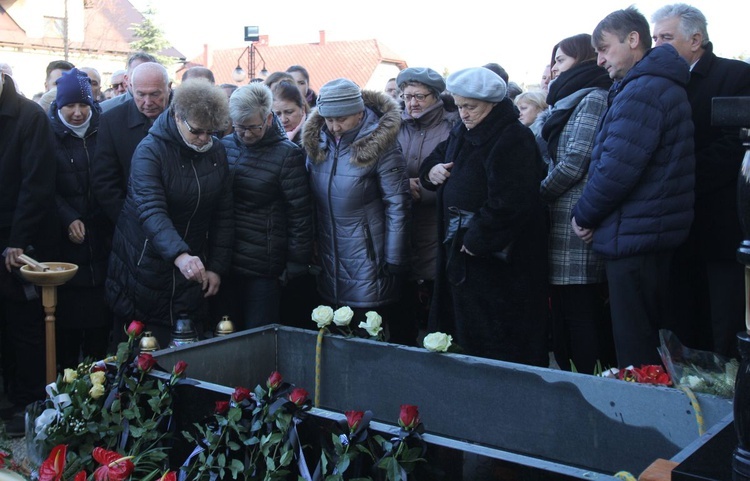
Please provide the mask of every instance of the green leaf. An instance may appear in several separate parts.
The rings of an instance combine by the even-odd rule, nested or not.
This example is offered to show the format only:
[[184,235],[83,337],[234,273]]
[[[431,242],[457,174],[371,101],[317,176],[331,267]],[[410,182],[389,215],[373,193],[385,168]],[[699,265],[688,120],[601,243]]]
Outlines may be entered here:
[[293,459],[294,455],[294,451],[290,449],[282,454],[282,455],[279,462],[281,466],[288,466]]

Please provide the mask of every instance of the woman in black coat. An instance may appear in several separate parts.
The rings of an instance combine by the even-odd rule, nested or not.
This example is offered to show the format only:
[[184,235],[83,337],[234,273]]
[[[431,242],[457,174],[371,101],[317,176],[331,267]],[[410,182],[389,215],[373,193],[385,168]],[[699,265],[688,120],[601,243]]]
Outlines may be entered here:
[[271,90],[263,84],[255,83],[237,89],[231,96],[229,104],[230,116],[234,125],[234,133],[222,140],[227,152],[232,181],[235,226],[232,273],[219,301],[240,330],[279,322],[281,283],[306,273],[312,252],[312,224],[310,198],[304,151],[288,138],[277,117],[272,111],[273,97]]
[[91,164],[96,145],[99,116],[99,109],[93,98],[89,77],[77,69],[64,73],[57,83],[56,100],[51,104],[49,115],[55,138],[54,149],[57,163],[56,200],[58,218],[60,222],[59,235],[60,261],[77,264],[79,269],[72,279],[58,289],[58,302],[56,310],[56,335],[58,360],[61,368],[75,368],[82,358],[103,359],[107,353],[107,344],[113,316],[104,299],[104,283],[112,233],[112,227],[92,193]]
[[428,189],[437,189],[440,249],[435,290],[430,316],[430,329],[451,333],[467,354],[514,362],[544,366],[548,365],[546,338],[547,299],[546,282],[546,237],[545,216],[539,194],[539,184],[544,174],[543,163],[532,132],[520,123],[512,103],[506,96],[506,83],[496,74],[485,68],[472,68],[456,72],[447,78],[447,90],[452,93],[462,121],[422,164],[419,174],[422,185]]
[[116,226],[106,285],[106,296],[115,313],[118,325],[134,318],[144,322],[163,348],[167,346],[175,320],[182,314],[187,314],[198,329],[207,319],[207,306],[204,298],[215,295],[219,290],[222,276],[228,272],[231,256],[233,228],[230,180],[225,148],[212,134],[225,129],[228,122],[227,97],[221,88],[210,84],[204,79],[189,79],[176,90],[170,108],[159,116],[146,138],[140,143],[133,156],[127,197]]

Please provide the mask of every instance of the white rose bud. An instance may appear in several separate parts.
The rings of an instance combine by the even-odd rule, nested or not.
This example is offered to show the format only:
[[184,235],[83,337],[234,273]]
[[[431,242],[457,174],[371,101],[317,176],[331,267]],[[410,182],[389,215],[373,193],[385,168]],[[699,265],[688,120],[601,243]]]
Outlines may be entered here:
[[371,337],[377,337],[382,330],[382,318],[377,312],[373,311],[369,311],[365,314],[366,316],[366,322],[362,322],[357,326],[366,330]]
[[439,332],[434,332],[426,335],[423,341],[423,345],[427,350],[437,352],[446,352],[452,343],[452,336]]
[[77,379],[77,371],[73,369],[66,368],[65,370],[64,368],[64,374],[63,381],[68,384],[71,383]]
[[329,325],[333,320],[334,313],[332,307],[320,305],[312,311],[311,317],[313,321],[317,323],[318,328],[323,328]]
[[333,320],[334,324],[340,327],[348,326],[352,319],[354,314],[352,309],[347,306],[343,306],[335,311],[333,316]]

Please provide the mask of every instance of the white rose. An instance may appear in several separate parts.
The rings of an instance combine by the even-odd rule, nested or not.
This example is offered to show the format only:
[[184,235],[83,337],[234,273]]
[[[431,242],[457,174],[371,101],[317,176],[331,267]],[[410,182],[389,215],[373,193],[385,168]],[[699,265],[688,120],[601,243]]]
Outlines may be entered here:
[[452,336],[439,332],[434,332],[426,335],[423,341],[423,345],[427,350],[437,352],[446,352],[452,343]]
[[92,383],[93,384],[104,384],[106,379],[106,374],[102,371],[95,371],[90,374],[90,379]]
[[347,306],[343,306],[335,311],[333,315],[333,323],[340,327],[348,326],[352,319],[354,314],[352,309]]
[[323,328],[327,326],[332,322],[334,314],[332,307],[320,305],[312,311],[311,317],[313,321],[317,323],[318,328]]
[[77,379],[77,371],[73,369],[66,368],[65,370],[64,368],[64,374],[63,381],[68,384],[71,383]]
[[366,322],[362,322],[357,326],[366,330],[371,337],[377,337],[382,330],[382,318],[377,312],[373,311],[369,311],[365,314],[366,316]]
[[99,399],[105,393],[105,389],[103,385],[101,384],[94,384],[89,391],[89,394],[91,398],[95,399]]

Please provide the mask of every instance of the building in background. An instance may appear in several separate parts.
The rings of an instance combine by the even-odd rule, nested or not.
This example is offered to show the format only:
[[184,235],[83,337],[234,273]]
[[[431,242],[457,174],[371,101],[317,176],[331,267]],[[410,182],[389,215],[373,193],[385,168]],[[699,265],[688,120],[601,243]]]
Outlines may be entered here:
[[[344,77],[353,81],[363,89],[382,90],[388,79],[397,76],[398,72],[408,66],[405,60],[375,39],[326,42],[325,31],[320,31],[320,37],[317,43],[270,46],[269,35],[261,35],[255,45],[255,78],[262,77],[261,71],[273,72],[286,70],[289,66],[300,65],[306,68],[310,75],[310,87],[317,93],[323,84],[336,78]],[[185,66],[203,65],[211,69],[216,79],[217,84],[228,83],[238,85],[247,84],[250,80],[250,60],[248,47],[217,50],[211,50],[209,45],[205,45],[203,55],[190,60]],[[238,83],[233,79],[232,73],[239,64],[248,76]],[[176,77],[181,76],[178,70]]]
[[[131,27],[144,21],[144,16],[127,0],[0,0],[0,61],[8,63],[12,67],[16,84],[27,97],[44,90],[45,70],[48,63],[53,60],[65,59],[80,67],[93,67],[100,71],[104,90],[106,89],[112,72],[123,68],[132,49],[130,43],[136,39]],[[184,56],[174,48],[167,48],[158,54],[175,59],[175,66],[165,65],[171,73],[183,64],[178,61]]]

